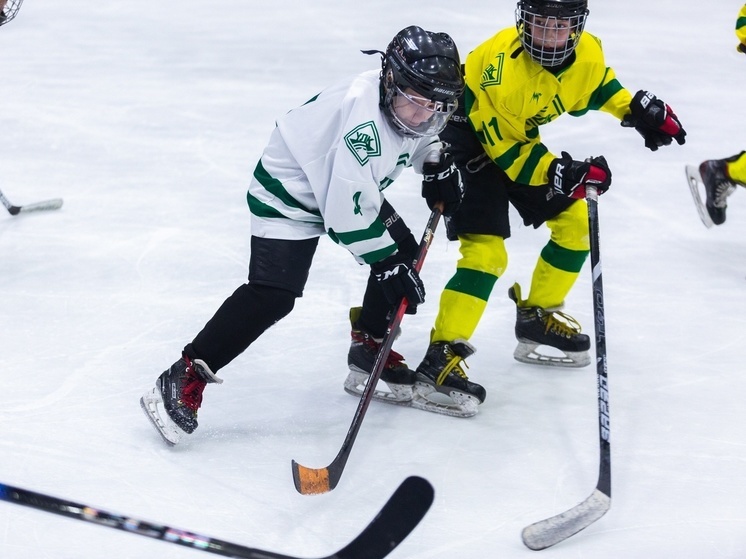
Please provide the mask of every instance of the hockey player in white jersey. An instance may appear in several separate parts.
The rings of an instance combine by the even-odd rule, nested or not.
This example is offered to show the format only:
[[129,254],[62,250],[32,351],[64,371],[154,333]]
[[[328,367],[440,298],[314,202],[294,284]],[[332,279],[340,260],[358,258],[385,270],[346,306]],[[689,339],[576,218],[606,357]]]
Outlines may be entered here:
[[[431,209],[442,203],[444,216],[456,211],[463,195],[460,174],[437,137],[456,107],[463,85],[458,51],[450,36],[411,26],[399,32],[382,54],[382,68],[351,77],[327,88],[279,119],[253,175],[247,196],[252,222],[251,252],[248,281],[231,294],[195,338],[184,347],[180,358],[157,379],[154,387],[140,398],[143,410],[166,442],[173,445],[198,427],[197,416],[206,384],[223,382],[216,373],[248,348],[264,331],[292,311],[296,298],[302,295],[319,237],[326,233],[336,243],[348,250],[360,264],[369,265],[371,270],[362,306],[351,310],[352,345],[348,359],[356,374],[369,375],[393,305],[406,295],[412,313],[424,300],[425,288],[412,263],[419,243],[382,193],[407,166],[424,175],[422,194]],[[401,400],[410,399],[416,376],[392,351],[381,378]]]

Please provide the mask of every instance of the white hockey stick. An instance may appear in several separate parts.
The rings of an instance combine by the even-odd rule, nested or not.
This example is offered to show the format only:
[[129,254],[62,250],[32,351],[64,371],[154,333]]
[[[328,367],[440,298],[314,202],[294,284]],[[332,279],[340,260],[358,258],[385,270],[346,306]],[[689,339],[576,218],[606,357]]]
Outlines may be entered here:
[[599,475],[596,488],[588,498],[574,507],[558,515],[533,523],[522,530],[522,538],[525,545],[532,550],[541,550],[559,543],[586,528],[603,516],[611,507],[611,482],[609,402],[602,276],[599,245],[598,196],[595,188],[588,185],[587,190],[593,286],[593,303],[595,319],[596,350],[600,463]]
[[20,213],[24,213],[36,211],[40,211],[55,210],[61,208],[63,204],[63,200],[59,198],[52,199],[20,206],[13,205],[4,195],[0,190],[0,201],[6,208],[11,215],[17,215]]

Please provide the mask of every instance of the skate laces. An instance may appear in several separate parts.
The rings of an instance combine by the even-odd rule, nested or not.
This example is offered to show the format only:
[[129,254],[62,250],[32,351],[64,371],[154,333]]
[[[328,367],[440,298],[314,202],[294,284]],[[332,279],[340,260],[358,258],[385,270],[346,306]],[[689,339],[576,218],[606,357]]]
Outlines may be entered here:
[[545,324],[545,333],[554,333],[563,337],[569,338],[581,332],[581,327],[578,321],[572,317],[560,311],[546,312],[540,311],[541,317]]
[[726,180],[716,182],[715,187],[715,194],[713,204],[713,206],[721,208],[727,207],[726,200],[729,195],[735,191],[737,185],[733,182]]
[[712,206],[718,208],[727,208],[726,199],[736,188],[737,184],[728,177],[723,163],[716,161],[708,161],[703,164],[700,169],[700,174],[702,174],[706,186],[709,178],[712,185]]
[[464,367],[468,368],[468,366],[463,358],[454,352],[451,348],[447,346],[445,352],[447,360],[443,369],[436,379],[436,384],[442,385],[447,377],[452,372],[463,379],[468,380],[467,376],[461,365],[462,362]]
[[194,366],[191,360],[186,359],[187,363],[186,373],[183,384],[181,397],[179,401],[196,413],[200,406],[203,398],[203,391],[206,386],[206,382],[200,379],[194,370]]

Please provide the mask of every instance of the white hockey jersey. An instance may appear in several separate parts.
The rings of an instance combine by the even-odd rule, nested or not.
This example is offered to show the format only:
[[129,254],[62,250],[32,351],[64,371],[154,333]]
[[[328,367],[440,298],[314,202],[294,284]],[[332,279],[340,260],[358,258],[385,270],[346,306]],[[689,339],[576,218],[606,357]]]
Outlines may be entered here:
[[419,174],[428,155],[442,147],[437,137],[415,138],[402,136],[391,126],[379,106],[379,70],[374,70],[347,79],[324,90],[306,103],[281,117],[255,170],[247,196],[252,216],[252,236],[283,239],[307,239],[327,233],[337,243],[349,250],[359,262],[368,264],[379,261],[395,252],[396,245],[379,216],[383,198],[382,191],[396,179],[405,167],[413,167]]

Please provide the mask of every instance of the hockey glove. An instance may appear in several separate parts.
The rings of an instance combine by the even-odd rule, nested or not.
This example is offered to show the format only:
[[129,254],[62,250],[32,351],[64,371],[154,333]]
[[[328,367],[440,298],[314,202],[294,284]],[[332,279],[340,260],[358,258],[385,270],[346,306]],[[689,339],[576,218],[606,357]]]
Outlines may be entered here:
[[438,203],[442,201],[442,215],[451,216],[459,209],[464,193],[464,188],[460,173],[455,164],[453,156],[449,153],[445,152],[440,155],[440,160],[436,163],[424,163],[423,170],[422,195],[426,200],[428,206],[432,211]]
[[745,44],[742,43],[738,45],[737,50],[742,53],[746,54],[746,44]]
[[669,106],[650,92],[639,90],[630,104],[630,113],[623,118],[621,125],[625,127],[633,127],[641,134],[645,141],[645,146],[655,152],[659,147],[670,145],[674,138],[680,146],[684,144],[686,133],[677,117]]
[[611,172],[604,157],[592,157],[583,162],[573,160],[569,154],[563,151],[560,158],[555,159],[549,166],[549,178],[555,192],[577,199],[582,199],[586,197],[586,186],[595,186],[599,195],[605,192],[611,185]]
[[416,306],[424,302],[425,298],[425,290],[424,285],[418,273],[413,267],[411,257],[404,256],[397,253],[381,261],[371,265],[371,271],[378,282],[387,301],[392,305],[398,305],[402,297],[406,297],[408,303],[407,314],[416,314]]

